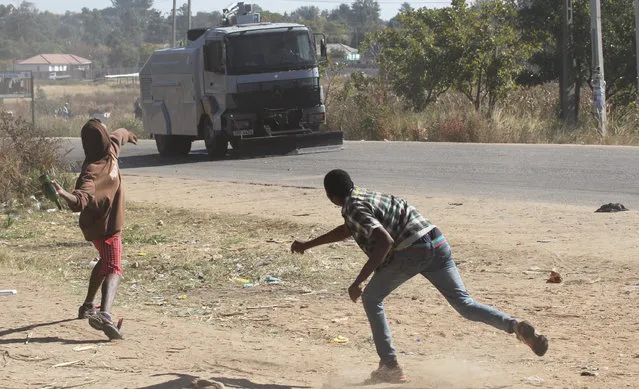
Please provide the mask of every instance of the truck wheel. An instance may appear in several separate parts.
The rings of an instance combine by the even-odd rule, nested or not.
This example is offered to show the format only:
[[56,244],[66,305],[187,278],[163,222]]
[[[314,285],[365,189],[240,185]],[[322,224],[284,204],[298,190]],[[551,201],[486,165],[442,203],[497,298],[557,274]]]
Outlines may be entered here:
[[225,156],[228,149],[228,142],[227,138],[223,135],[214,135],[212,131],[205,131],[204,139],[206,148],[208,155],[212,158],[217,159],[221,158]]
[[191,149],[192,141],[190,137],[175,135],[156,134],[154,137],[156,142],[156,146],[160,156],[165,157],[185,156],[188,155]]

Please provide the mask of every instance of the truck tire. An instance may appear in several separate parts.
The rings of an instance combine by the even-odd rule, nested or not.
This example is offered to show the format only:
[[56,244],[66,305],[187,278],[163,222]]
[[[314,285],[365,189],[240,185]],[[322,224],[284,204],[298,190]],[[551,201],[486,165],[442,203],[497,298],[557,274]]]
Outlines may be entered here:
[[218,159],[222,158],[226,155],[228,148],[228,139],[223,135],[215,135],[209,126],[203,129],[204,135],[204,141],[208,156],[213,159]]
[[192,145],[192,141],[190,137],[185,136],[173,135],[155,134],[154,137],[156,142],[156,146],[160,156],[165,157],[185,156],[189,154]]

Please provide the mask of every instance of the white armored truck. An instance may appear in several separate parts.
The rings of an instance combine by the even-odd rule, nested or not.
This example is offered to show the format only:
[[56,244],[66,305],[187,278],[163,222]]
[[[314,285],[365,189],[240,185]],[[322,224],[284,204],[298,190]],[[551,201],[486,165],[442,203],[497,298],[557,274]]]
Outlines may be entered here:
[[223,11],[223,26],[206,29],[195,29],[188,31],[188,46],[155,51],[140,71],[141,104],[144,130],[155,138],[158,151],[161,156],[176,156],[189,154],[193,140],[203,139],[210,157],[223,157],[230,146],[241,154],[285,154],[298,150],[319,148],[323,149],[340,148],[343,142],[343,132],[320,131],[321,125],[326,123],[326,114],[318,67],[316,36],[321,37],[319,42],[321,57],[326,58],[326,43],[320,34],[313,34],[305,25],[290,23],[261,23],[259,14],[253,13],[250,4],[237,3]]

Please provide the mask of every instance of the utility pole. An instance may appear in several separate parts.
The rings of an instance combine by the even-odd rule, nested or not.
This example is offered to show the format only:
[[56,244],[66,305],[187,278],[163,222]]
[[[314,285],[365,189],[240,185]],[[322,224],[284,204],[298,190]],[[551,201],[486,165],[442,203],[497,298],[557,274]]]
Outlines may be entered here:
[[191,29],[191,0],[188,0],[187,10],[188,16],[187,21],[188,19],[187,26],[187,31]]
[[177,18],[176,9],[176,1],[178,0],[173,0],[173,6],[172,25],[172,47],[176,47],[176,16]]
[[574,126],[577,122],[576,113],[575,78],[575,62],[573,52],[573,0],[564,0],[563,5],[562,30],[561,46],[560,50],[562,58],[562,66],[560,82],[560,101],[561,107],[560,116],[566,125],[570,127]]
[[592,63],[593,73],[592,81],[593,87],[593,105],[596,117],[599,123],[601,135],[606,137],[606,103],[604,69],[601,24],[601,11],[600,0],[590,0],[591,22]]
[[639,97],[639,0],[635,0],[635,13],[636,21],[635,19],[636,47],[636,51],[637,71],[637,88],[638,99]]

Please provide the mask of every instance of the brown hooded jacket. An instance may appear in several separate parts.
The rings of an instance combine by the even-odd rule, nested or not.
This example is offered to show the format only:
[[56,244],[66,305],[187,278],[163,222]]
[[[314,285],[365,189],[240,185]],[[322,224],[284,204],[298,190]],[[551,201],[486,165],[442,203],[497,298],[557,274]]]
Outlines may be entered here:
[[127,130],[123,128],[118,129],[109,134],[106,128],[99,120],[91,119],[82,127],[81,136],[85,157],[80,174],[76,182],[75,190],[71,193],[78,199],[76,205],[71,207],[72,211],[80,212],[79,224],[84,236],[87,241],[105,239],[121,233],[124,220],[124,194],[118,164],[118,160],[121,146],[132,140],[132,134]]

